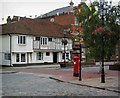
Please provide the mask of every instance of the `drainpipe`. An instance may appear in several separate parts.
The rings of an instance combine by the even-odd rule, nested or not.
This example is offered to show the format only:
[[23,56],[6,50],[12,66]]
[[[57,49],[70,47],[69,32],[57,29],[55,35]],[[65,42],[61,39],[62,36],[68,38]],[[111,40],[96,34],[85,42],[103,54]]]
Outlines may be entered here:
[[12,66],[12,45],[11,41],[12,43],[11,35],[9,33],[10,39],[10,44],[9,42],[10,46],[10,66]]

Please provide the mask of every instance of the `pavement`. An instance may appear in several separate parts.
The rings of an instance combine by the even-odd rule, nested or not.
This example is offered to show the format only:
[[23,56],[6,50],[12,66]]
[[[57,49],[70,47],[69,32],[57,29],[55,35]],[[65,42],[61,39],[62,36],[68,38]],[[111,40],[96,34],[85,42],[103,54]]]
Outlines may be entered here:
[[[5,74],[6,73],[24,72],[28,73],[39,74],[50,75],[50,78],[61,82],[65,82],[77,85],[86,86],[100,89],[107,90],[120,93],[119,76],[118,77],[119,71],[108,70],[110,69],[106,68],[105,71],[105,83],[101,83],[101,74],[98,69],[99,68],[93,69],[95,67],[90,67],[85,70],[82,69],[81,74],[81,79],[82,79],[80,82],[79,77],[74,77],[73,74],[73,69],[72,67],[66,68],[68,67],[64,68],[60,68],[60,66],[58,65],[43,65],[39,66],[37,65],[35,66],[19,67],[11,67],[3,68],[1,73]],[[93,70],[88,70],[88,69],[92,69]]]

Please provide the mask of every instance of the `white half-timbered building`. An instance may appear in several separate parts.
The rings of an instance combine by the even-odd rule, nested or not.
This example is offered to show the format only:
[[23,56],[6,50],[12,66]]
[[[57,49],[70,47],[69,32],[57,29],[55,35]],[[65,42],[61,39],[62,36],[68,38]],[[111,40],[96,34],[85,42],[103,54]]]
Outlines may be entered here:
[[[0,28],[2,29],[2,33],[0,36],[0,65],[5,65],[12,66],[22,64],[31,64],[50,63],[56,63],[63,62],[64,56],[63,57],[64,50],[64,46],[62,43],[63,37],[63,32],[64,28],[61,26],[57,24],[47,21],[39,19],[32,19],[22,18],[18,21],[14,21],[6,24],[1,25]],[[70,60],[71,58],[72,44],[72,40],[69,35],[65,35],[67,36],[66,40],[67,38],[68,43],[65,48],[66,52],[66,60]]]

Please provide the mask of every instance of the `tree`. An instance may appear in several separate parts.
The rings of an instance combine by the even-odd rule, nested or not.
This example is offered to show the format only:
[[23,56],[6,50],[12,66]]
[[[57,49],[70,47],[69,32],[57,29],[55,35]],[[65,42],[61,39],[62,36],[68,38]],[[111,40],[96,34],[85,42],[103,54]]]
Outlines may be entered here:
[[[80,12],[77,14],[76,15],[78,22],[82,28],[82,32],[83,32],[82,36],[84,40],[85,45],[89,47],[87,53],[90,57],[95,58],[93,59],[101,60],[101,55],[102,51],[104,51],[104,58],[109,58],[109,60],[111,56],[115,54],[116,48],[116,44],[118,39],[119,41],[119,36],[117,35],[120,35],[119,32],[119,26],[120,25],[116,24],[116,20],[117,20],[120,14],[119,9],[119,7],[116,7],[114,6],[110,8],[105,9],[106,12],[102,18],[101,15],[101,10],[98,10],[100,6],[98,2],[95,2],[91,4],[89,8],[85,3],[81,3],[79,7],[80,7]],[[102,49],[102,45],[104,44],[104,50]]]

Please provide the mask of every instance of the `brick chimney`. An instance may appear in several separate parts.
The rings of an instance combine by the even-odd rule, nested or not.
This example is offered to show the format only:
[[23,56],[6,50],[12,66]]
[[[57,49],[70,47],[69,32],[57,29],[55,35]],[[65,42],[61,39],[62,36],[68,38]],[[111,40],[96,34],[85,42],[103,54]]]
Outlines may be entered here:
[[11,23],[11,18],[12,17],[8,16],[7,21],[7,23]]

